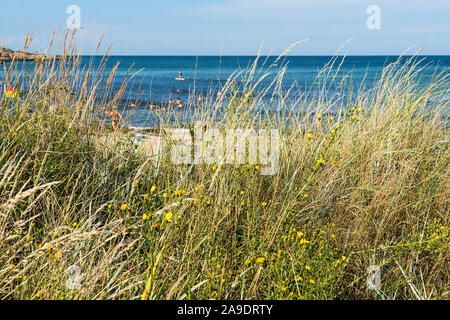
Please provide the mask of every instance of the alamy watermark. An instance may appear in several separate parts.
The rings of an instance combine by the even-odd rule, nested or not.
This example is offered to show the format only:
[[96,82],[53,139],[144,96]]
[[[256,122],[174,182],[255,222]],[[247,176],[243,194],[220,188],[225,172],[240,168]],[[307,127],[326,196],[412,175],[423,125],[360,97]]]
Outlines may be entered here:
[[375,5],[371,5],[367,8],[366,13],[371,16],[369,16],[366,24],[368,29],[371,30],[380,30],[381,28],[381,9],[379,6]]
[[71,15],[67,18],[66,23],[67,29],[71,30],[75,30],[81,28],[81,10],[79,6],[77,5],[71,5],[67,7],[66,12],[66,13]]
[[171,153],[173,164],[192,164],[196,165],[203,164],[220,164],[241,165],[248,164],[261,166],[260,171],[262,175],[272,175],[276,174],[279,168],[280,148],[280,143],[279,130],[275,129],[268,130],[264,129],[256,130],[252,128],[238,129],[205,128],[201,122],[196,122],[194,126],[194,135],[187,129],[173,129],[169,130],[171,139],[174,143]]
[[[381,8],[377,5],[371,5],[367,7],[366,12],[369,16],[366,21],[366,25],[369,30],[381,30]],[[77,5],[71,5],[67,6],[66,12],[69,16],[66,21],[66,25],[69,30],[75,30],[81,28],[81,8]]]
[[66,270],[67,278],[66,285],[67,289],[72,290],[79,290],[81,287],[81,270],[78,266],[74,265],[72,265]]
[[368,275],[367,280],[367,285],[368,289],[378,292],[381,290],[381,269],[379,266],[375,265],[371,265],[367,270]]

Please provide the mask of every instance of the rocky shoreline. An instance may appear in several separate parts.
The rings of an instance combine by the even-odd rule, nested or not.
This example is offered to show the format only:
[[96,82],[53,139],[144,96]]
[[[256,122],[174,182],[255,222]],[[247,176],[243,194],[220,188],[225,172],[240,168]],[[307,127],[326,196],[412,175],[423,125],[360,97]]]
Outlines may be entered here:
[[0,62],[3,61],[10,61],[14,60],[19,61],[42,61],[47,60],[58,59],[58,57],[45,55],[45,54],[36,53],[32,53],[21,51],[15,51],[8,49],[0,48]]

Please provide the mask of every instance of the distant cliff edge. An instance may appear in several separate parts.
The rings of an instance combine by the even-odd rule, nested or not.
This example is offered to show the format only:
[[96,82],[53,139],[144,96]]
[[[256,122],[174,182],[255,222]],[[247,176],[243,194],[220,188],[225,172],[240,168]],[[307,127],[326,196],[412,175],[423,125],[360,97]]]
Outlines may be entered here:
[[15,51],[8,49],[4,48],[0,48],[0,61],[12,61],[13,59],[17,61],[42,61],[47,60],[58,59],[58,57],[45,55],[45,54],[36,53],[32,53],[20,51]]

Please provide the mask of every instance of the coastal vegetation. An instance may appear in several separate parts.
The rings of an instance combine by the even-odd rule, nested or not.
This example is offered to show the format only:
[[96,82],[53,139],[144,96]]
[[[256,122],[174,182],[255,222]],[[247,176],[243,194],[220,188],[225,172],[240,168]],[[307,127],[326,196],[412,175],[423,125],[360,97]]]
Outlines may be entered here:
[[[185,106],[196,109],[193,119],[221,129],[255,127],[280,130],[279,170],[272,176],[260,175],[261,164],[230,165],[221,163],[194,165],[175,165],[171,158],[170,124],[161,119],[161,124],[152,134],[165,141],[156,152],[140,153],[130,138],[134,129],[113,130],[104,120],[104,112],[96,107],[100,104],[110,110],[121,98],[132,75],[124,77],[121,89],[114,93],[110,87],[115,72],[104,78],[106,54],[98,69],[83,69],[69,34],[60,41],[60,59],[33,62],[32,74],[16,61],[1,64],[6,85],[17,90],[17,96],[0,96],[0,299],[449,299],[449,142],[448,117],[450,88],[448,74],[436,72],[432,81],[421,82],[420,57],[402,58],[387,67],[372,87],[353,90],[348,76],[338,84],[339,92],[330,96],[326,92],[343,57],[335,57],[318,74],[314,90],[293,100],[282,84],[284,68],[278,67],[272,85],[262,89],[259,85],[265,74],[258,69],[259,61],[231,77],[218,95],[214,93],[204,98],[203,107]],[[272,95],[281,112],[256,112],[264,107],[263,95]],[[79,277],[79,287],[67,285],[72,277]],[[212,117],[219,108],[223,113],[221,120]],[[75,265],[78,274],[69,274]],[[103,84],[101,99],[98,87]]]

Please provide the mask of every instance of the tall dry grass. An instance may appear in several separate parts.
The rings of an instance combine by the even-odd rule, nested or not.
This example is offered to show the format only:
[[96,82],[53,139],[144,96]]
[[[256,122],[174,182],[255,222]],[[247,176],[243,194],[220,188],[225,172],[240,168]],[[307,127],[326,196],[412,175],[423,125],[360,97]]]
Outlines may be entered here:
[[[417,57],[388,66],[376,84],[369,88],[361,88],[355,93],[344,80],[339,86],[340,94],[328,95],[329,84],[335,81],[340,59],[333,59],[318,75],[314,92],[293,100],[281,84],[285,68],[281,68],[266,92],[257,91],[258,86],[265,73],[254,64],[230,78],[219,97],[211,93],[192,118],[223,129],[255,127],[280,129],[281,144],[280,169],[274,176],[261,176],[255,165],[174,165],[170,156],[171,143],[168,138],[161,153],[151,158],[139,153],[124,133],[111,131],[95,106],[100,85],[107,94],[100,105],[111,107],[119,101],[126,90],[128,75],[118,93],[111,89],[114,71],[106,78],[104,71],[107,55],[98,68],[82,69],[72,35],[68,33],[54,44],[62,52],[61,59],[36,62],[33,73],[28,76],[16,61],[3,65],[7,84],[21,89],[20,99],[1,99],[0,145],[0,297],[4,299],[386,299],[447,299],[449,292],[448,270],[449,244],[449,193],[448,75],[439,73],[428,83],[419,82],[422,72]],[[366,284],[368,268],[373,265],[381,267],[380,290],[370,290]],[[69,267],[75,265],[81,269],[81,288],[71,291],[66,284]],[[262,95],[271,95],[281,111],[261,117]],[[99,146],[98,139],[107,133],[119,139],[116,145]],[[174,125],[161,116],[161,136],[170,137],[165,128]],[[223,118],[213,118],[225,103]],[[288,127],[280,115],[290,118]]]

